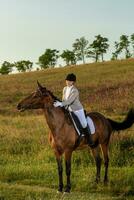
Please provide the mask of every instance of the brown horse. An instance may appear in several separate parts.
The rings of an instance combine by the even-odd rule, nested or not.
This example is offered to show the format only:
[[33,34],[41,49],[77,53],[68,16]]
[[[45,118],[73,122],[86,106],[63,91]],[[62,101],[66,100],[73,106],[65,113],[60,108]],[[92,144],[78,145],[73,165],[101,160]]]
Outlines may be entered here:
[[[60,107],[55,108],[53,105],[54,101],[58,99],[53,95],[51,91],[47,90],[46,88],[42,86],[38,82],[38,89],[29,96],[22,100],[17,106],[18,110],[23,111],[29,109],[43,109],[46,119],[48,125],[51,131],[49,136],[51,147],[53,148],[56,158],[58,167],[59,181],[59,186],[58,191],[62,193],[63,187],[63,179],[62,174],[63,170],[62,165],[62,155],[65,154],[65,160],[67,180],[67,184],[64,192],[70,192],[71,186],[70,180],[71,168],[71,160],[72,152],[77,149],[82,148],[88,147],[86,139],[82,138],[81,142],[77,148],[74,148],[77,140],[78,140],[78,136],[73,125],[70,120],[66,113],[65,109]],[[100,155],[100,146],[103,152],[105,168],[104,183],[108,183],[108,166],[109,160],[108,151],[108,147],[111,133],[114,131],[123,130],[131,127],[134,122],[134,111],[132,108],[128,114],[124,121],[119,123],[112,120],[106,118],[101,114],[96,112],[92,112],[88,114],[94,122],[96,131],[92,136],[92,140],[97,144],[96,147],[91,149],[95,159],[97,172],[96,175],[96,181],[97,183],[100,179],[101,160]]]

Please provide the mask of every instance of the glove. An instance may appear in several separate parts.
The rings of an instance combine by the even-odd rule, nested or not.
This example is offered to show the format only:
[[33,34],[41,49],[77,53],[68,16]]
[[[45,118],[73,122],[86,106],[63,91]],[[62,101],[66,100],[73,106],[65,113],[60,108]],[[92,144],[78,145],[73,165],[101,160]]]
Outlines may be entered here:
[[58,101],[55,101],[53,105],[55,106],[53,107],[63,107],[62,102]]

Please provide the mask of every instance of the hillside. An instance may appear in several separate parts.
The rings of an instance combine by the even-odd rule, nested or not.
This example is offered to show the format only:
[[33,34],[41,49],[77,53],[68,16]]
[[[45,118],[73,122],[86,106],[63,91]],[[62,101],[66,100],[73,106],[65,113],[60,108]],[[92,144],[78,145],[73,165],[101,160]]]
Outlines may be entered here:
[[[43,111],[33,111],[28,111],[21,113],[17,111],[16,106],[21,99],[35,90],[37,86],[36,82],[38,79],[41,83],[52,91],[59,97],[61,97],[62,89],[65,83],[66,74],[72,72],[78,76],[77,86],[80,90],[80,95],[82,103],[88,111],[94,110],[121,121],[125,116],[129,108],[134,106],[133,102],[134,98],[134,60],[123,61],[98,63],[96,64],[90,64],[40,71],[27,73],[23,73],[5,76],[0,76],[0,153],[0,199],[18,200],[41,200],[50,199],[54,200],[63,199],[81,200],[100,199],[109,200],[113,199],[124,200],[129,200],[133,199],[134,191],[134,180],[133,176],[134,172],[134,127],[120,132],[120,134],[115,133],[111,136],[109,152],[110,157],[109,174],[109,183],[107,187],[103,185],[104,167],[103,163],[102,168],[101,181],[98,185],[94,183],[96,170],[95,169],[95,163],[91,154],[87,154],[87,149],[73,153],[72,162],[72,173],[71,177],[72,187],[72,191],[70,195],[64,196],[60,194],[56,194],[58,183],[58,179],[57,168],[53,151],[48,142],[48,132],[50,131],[46,123],[43,115],[38,115]],[[65,174],[65,166],[64,168],[64,176]],[[65,175],[64,182],[65,184]]]
[[0,114],[9,114],[16,113],[16,106],[19,101],[24,97],[33,92],[36,88],[36,81],[38,80],[45,86],[50,89],[53,93],[59,97],[61,97],[62,89],[65,84],[64,78],[65,79],[67,73],[74,72],[77,76],[77,86],[80,91],[80,96],[81,100],[85,107],[88,111],[92,110],[109,113],[120,112],[127,112],[128,108],[133,106],[134,92],[134,59],[129,60],[115,61],[109,62],[97,63],[82,65],[53,69],[49,69],[40,71],[23,73],[10,75],[0,76],[0,89],[1,93],[0,98]]

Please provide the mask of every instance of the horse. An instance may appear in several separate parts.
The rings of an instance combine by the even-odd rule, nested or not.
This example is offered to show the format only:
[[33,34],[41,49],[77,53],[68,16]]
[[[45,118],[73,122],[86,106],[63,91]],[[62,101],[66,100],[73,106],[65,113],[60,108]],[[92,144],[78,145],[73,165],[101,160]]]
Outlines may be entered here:
[[66,170],[66,181],[67,183],[65,187],[64,192],[70,193],[71,187],[71,183],[70,179],[71,171],[71,161],[72,153],[76,150],[86,148],[90,148],[94,157],[96,165],[96,177],[95,181],[98,183],[100,180],[101,163],[100,150],[102,151],[104,159],[105,172],[104,177],[104,184],[108,184],[108,173],[109,157],[108,152],[110,137],[112,132],[115,131],[124,130],[132,126],[134,122],[134,110],[132,107],[129,111],[125,119],[121,122],[116,122],[111,119],[107,118],[100,113],[96,112],[91,112],[87,114],[93,121],[95,125],[95,133],[91,135],[93,142],[96,143],[96,147],[92,148],[88,147],[87,141],[85,137],[82,138],[80,142],[76,148],[76,143],[79,137],[70,119],[67,114],[67,111],[62,107],[54,107],[54,102],[59,99],[49,90],[43,86],[37,81],[37,87],[36,91],[31,94],[27,97],[22,100],[18,103],[17,108],[21,112],[29,109],[43,109],[47,124],[51,131],[49,134],[49,138],[50,144],[54,152],[56,158],[58,169],[58,175],[59,179],[58,192],[63,192],[63,173],[62,158],[64,154]]

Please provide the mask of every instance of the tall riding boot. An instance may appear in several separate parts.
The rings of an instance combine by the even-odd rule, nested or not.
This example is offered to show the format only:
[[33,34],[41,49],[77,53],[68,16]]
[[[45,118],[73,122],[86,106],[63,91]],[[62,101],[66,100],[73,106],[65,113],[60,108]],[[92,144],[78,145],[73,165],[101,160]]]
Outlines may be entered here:
[[87,142],[90,147],[94,147],[95,144],[94,143],[92,140],[91,135],[90,128],[89,130],[88,126],[85,128],[83,128],[84,135],[86,136]]

